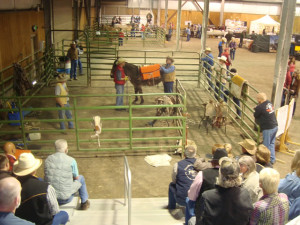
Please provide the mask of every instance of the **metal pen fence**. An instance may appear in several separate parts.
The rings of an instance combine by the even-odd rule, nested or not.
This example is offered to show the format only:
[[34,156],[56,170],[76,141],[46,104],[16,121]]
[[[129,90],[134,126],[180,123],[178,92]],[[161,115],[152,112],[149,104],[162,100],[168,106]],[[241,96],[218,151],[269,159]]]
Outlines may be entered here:
[[[181,100],[177,104],[171,105],[134,105],[131,103],[135,97],[142,95],[128,94],[123,95],[129,98],[129,104],[121,107],[109,105],[94,106],[99,104],[91,105],[91,102],[97,102],[103,99],[113,99],[119,95],[114,94],[98,95],[70,95],[70,108],[60,108],[54,106],[56,96],[31,96],[31,107],[21,104],[30,97],[5,97],[6,101],[13,100],[17,100],[17,108],[13,109],[0,109],[0,112],[18,112],[21,117],[17,120],[1,120],[0,124],[3,124],[5,129],[1,129],[0,136],[7,135],[17,136],[17,140],[11,140],[16,143],[22,143],[25,148],[32,147],[31,151],[40,151],[42,152],[53,151],[52,146],[55,140],[59,137],[61,138],[62,132],[66,133],[64,138],[70,143],[71,149],[81,151],[106,151],[149,150],[173,150],[178,147],[175,141],[180,140],[185,144],[185,134],[186,118],[181,115],[165,116],[159,117],[154,114],[148,115],[142,113],[153,109],[154,113],[156,108],[168,108],[172,107],[177,108],[177,112],[186,112],[186,104],[185,95],[177,93],[172,93],[171,95]],[[91,125],[92,117],[97,115],[101,116],[103,127],[100,139],[102,144],[96,147],[98,140],[90,138],[95,128]],[[180,123],[176,122],[171,126],[149,127],[145,127],[145,122],[151,120],[169,120],[180,121]],[[52,128],[60,122],[69,122],[70,120],[75,124],[74,129],[63,130]],[[73,119],[56,119],[58,110],[68,110],[73,112]],[[23,118],[24,111],[40,112],[45,115],[32,119]],[[42,139],[33,141],[28,139],[29,133],[41,133]],[[117,108],[127,109],[129,113],[118,115],[114,115],[111,111]],[[27,123],[39,123],[41,128],[38,130],[25,128]],[[156,93],[154,94],[141,94],[145,97],[163,96],[165,93]],[[8,126],[12,123],[19,123],[19,126]],[[8,140],[1,138],[0,145]],[[35,145],[40,146],[39,149],[32,148]]]
[[[254,112],[254,107],[258,104],[254,96],[258,93],[258,90],[251,85],[252,84],[247,83],[248,89],[248,93],[243,89],[242,97],[238,98],[233,95],[232,88],[232,82],[231,77],[236,75],[226,69],[219,69],[223,67],[218,62],[214,60],[214,64],[212,67],[207,60],[203,60],[204,58],[213,60],[211,57],[203,53],[200,60],[201,61],[200,76],[199,82],[202,87],[206,89],[207,93],[213,98],[218,101],[223,100],[227,102],[229,112],[229,116],[232,121],[241,129],[243,133],[246,137],[255,140],[258,144],[260,141],[260,127],[255,121],[253,114]],[[221,70],[224,70],[226,75],[222,74]],[[223,83],[223,79],[225,79],[227,83]],[[239,116],[238,111],[241,111]]]

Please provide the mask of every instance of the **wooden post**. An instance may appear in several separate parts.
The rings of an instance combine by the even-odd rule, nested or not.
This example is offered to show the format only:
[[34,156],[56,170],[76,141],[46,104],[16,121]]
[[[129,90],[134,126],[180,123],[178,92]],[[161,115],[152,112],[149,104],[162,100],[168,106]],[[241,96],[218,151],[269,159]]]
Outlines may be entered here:
[[224,14],[224,10],[225,0],[222,0],[221,4],[220,17],[220,24],[218,25],[222,26],[223,24]]
[[165,21],[164,19],[165,23],[165,27],[166,31],[168,30],[167,26],[168,28],[168,0],[165,0]]
[[181,29],[180,31],[181,23],[181,5],[182,3],[181,2],[183,1],[179,0],[178,0],[178,4],[177,17],[176,35],[176,50],[179,51],[180,49],[179,44]]
[[201,44],[201,49],[200,53],[201,55],[204,51],[206,46],[207,28],[208,22],[209,6],[209,0],[204,0],[204,9],[203,14],[202,27]]
[[45,39],[45,45],[46,49],[51,48],[53,43],[53,39],[51,30],[52,28],[52,8],[53,4],[52,0],[45,0],[43,1],[44,9],[44,15]]
[[160,22],[161,14],[160,16],[161,12],[161,0],[158,0],[157,3],[158,4],[157,7],[157,26],[160,26]]
[[295,14],[296,4],[296,0],[284,0],[281,17],[280,27],[280,31],[278,43],[277,56],[276,54],[275,70],[273,84],[272,97],[271,99],[275,108],[278,109],[281,105],[282,94],[287,70],[288,61],[290,46],[293,27],[293,23]]

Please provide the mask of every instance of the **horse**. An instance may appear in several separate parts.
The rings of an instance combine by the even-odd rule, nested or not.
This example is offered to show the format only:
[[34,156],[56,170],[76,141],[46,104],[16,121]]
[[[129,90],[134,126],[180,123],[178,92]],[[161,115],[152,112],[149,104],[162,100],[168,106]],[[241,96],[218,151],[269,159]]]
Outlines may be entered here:
[[[162,76],[147,80],[143,80],[142,77],[140,70],[140,67],[137,66],[133,64],[125,62],[124,71],[126,75],[127,76],[128,76],[130,81],[134,87],[135,94],[141,94],[143,93],[142,86],[153,86],[159,84],[161,81],[162,83]],[[110,77],[113,78],[114,78],[115,71],[117,67],[117,60],[115,60],[112,67]],[[144,103],[144,99],[142,95],[140,97],[140,104],[142,104]],[[136,96],[133,102],[135,105],[138,100],[138,96]]]

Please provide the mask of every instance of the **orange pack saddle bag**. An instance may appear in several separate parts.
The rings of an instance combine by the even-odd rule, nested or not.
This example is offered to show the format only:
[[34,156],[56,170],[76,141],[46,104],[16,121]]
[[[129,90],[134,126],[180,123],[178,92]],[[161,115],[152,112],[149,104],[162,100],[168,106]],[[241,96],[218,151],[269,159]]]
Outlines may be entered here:
[[145,66],[140,68],[141,73],[142,77],[143,80],[147,80],[152,79],[158,77],[160,77],[160,64],[155,64],[153,65]]

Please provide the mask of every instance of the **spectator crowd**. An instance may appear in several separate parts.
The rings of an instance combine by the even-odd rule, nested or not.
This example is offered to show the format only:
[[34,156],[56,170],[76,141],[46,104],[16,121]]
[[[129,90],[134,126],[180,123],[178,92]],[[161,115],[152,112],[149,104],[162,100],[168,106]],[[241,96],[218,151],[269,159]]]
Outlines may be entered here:
[[0,154],[0,225],[57,225],[66,224],[69,220],[68,212],[60,210],[59,206],[64,205],[72,201],[74,196],[78,191],[81,201],[80,210],[87,210],[90,205],[88,198],[88,193],[84,177],[79,174],[76,160],[68,155],[68,145],[65,139],[60,139],[55,142],[55,147],[56,153],[48,156],[44,164],[44,177],[37,177],[37,171],[42,164],[42,160],[35,157],[32,153],[27,152],[21,153],[18,159],[15,157],[16,149],[14,144],[10,142],[6,143],[3,147],[5,154]]
[[229,144],[215,144],[212,148],[212,157],[210,162],[203,158],[196,158],[197,153],[194,146],[187,146],[185,150],[185,158],[174,165],[172,175],[172,181],[169,186],[169,197],[168,208],[172,214],[177,210],[181,211],[185,209],[185,225],[247,225],[283,225],[299,216],[300,216],[300,150],[297,150],[291,164],[291,173],[287,174],[285,178],[280,180],[280,175],[278,171],[274,169],[271,163],[272,157],[269,149],[262,144],[257,147],[255,142],[250,139],[246,139],[238,144],[241,146],[240,155],[234,157],[232,153],[232,146]]

